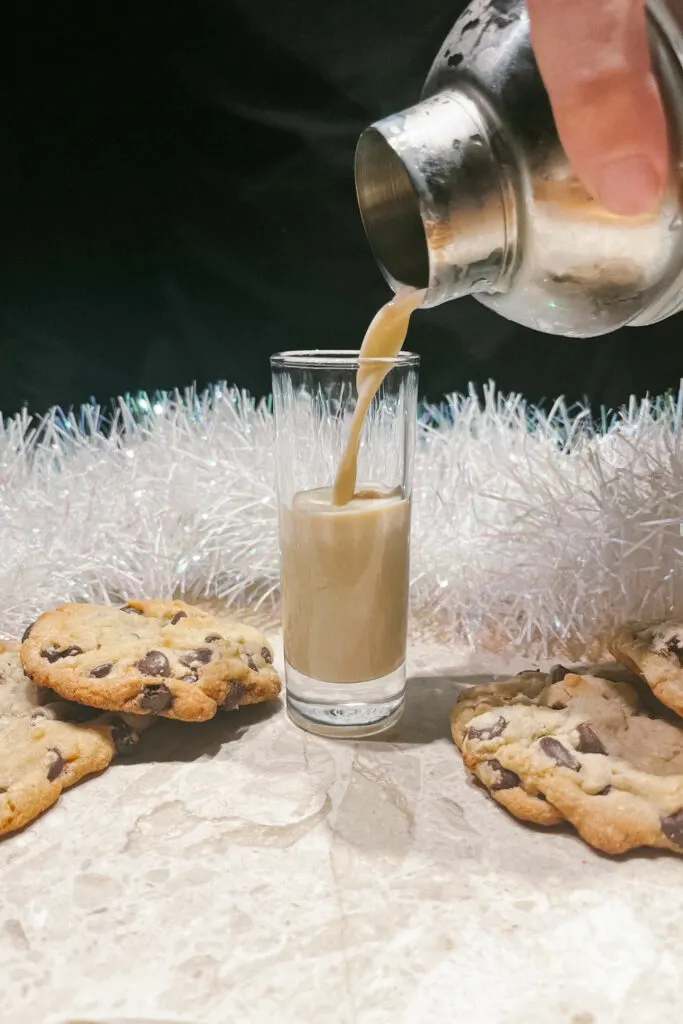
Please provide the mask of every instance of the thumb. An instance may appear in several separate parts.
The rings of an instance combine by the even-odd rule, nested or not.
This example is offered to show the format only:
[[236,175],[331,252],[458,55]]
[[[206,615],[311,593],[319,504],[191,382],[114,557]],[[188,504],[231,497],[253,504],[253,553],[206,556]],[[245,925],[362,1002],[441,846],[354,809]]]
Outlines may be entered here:
[[528,0],[533,44],[539,68],[549,94],[559,134],[572,166],[590,192],[610,211],[623,215],[641,214],[655,209],[668,180],[668,153],[666,123],[662,103],[651,66],[644,0]]

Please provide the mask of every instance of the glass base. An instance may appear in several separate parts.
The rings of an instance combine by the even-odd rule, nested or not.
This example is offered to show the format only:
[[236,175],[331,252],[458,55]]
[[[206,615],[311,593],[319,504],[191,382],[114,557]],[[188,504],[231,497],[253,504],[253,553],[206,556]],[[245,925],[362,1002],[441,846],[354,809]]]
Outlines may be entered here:
[[362,738],[385,731],[397,723],[404,709],[406,672],[405,663],[388,675],[366,682],[342,684],[324,682],[302,674],[286,662],[286,694],[288,715],[297,726],[309,732],[326,737],[347,738]]

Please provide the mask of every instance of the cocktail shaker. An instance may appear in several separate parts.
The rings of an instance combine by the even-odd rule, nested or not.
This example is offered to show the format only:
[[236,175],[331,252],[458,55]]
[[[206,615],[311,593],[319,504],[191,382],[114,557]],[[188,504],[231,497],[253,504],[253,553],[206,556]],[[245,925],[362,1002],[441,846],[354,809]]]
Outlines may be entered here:
[[474,0],[455,24],[431,68],[419,104],[371,125],[359,138],[355,168],[358,199],[367,236],[384,276],[396,292],[402,285],[426,289],[425,307],[470,294],[511,320],[548,333],[579,337],[599,336],[625,325],[645,325],[665,318],[683,308],[683,218],[681,188],[683,169],[683,0],[648,0],[648,18],[653,64],[664,99],[670,139],[670,180],[659,211],[650,215],[626,218],[612,215],[586,191],[573,172],[559,140],[549,101],[532,52],[528,12],[524,0]]

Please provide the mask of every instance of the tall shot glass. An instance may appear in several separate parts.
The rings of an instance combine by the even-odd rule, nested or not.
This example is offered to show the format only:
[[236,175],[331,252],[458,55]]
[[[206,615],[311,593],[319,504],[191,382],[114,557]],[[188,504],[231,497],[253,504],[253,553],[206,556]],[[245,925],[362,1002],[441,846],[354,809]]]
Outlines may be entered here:
[[356,737],[384,731],[398,721],[404,705],[410,572],[411,491],[417,416],[417,382],[419,357],[406,352],[393,359],[371,359],[388,371],[369,409],[361,436],[356,487],[353,499],[343,507],[332,504],[332,488],[343,453],[357,399],[356,374],[359,367],[359,353],[343,351],[284,352],[271,358],[275,420],[282,604],[288,714],[293,721],[306,730],[327,736]]

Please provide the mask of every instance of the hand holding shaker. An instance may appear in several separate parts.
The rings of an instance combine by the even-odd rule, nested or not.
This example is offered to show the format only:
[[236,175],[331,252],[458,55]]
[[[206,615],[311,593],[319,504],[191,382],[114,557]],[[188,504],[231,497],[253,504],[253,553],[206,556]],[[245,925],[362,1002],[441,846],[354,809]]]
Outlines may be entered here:
[[407,286],[426,290],[425,307],[470,294],[511,320],[543,332],[576,337],[599,336],[625,325],[641,326],[661,320],[683,309],[683,223],[680,182],[683,159],[683,0],[647,0],[652,59],[667,113],[670,142],[670,182],[659,210],[651,215],[626,218],[612,215],[589,195],[572,171],[558,137],[549,102],[532,51],[527,8],[523,0],[474,0],[454,25],[432,67],[419,104],[374,124],[361,135],[356,154],[356,182],[360,208],[369,242],[387,281],[395,291]]

